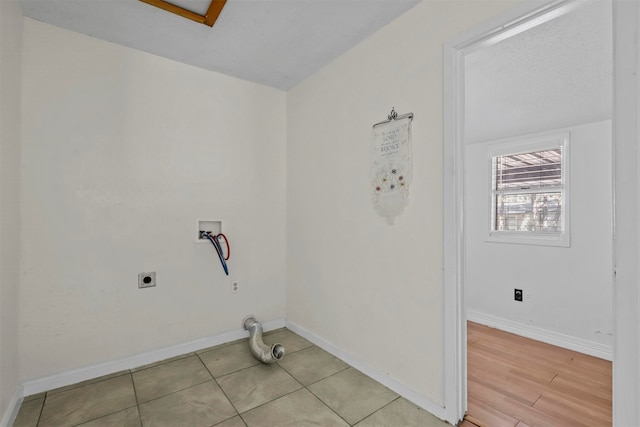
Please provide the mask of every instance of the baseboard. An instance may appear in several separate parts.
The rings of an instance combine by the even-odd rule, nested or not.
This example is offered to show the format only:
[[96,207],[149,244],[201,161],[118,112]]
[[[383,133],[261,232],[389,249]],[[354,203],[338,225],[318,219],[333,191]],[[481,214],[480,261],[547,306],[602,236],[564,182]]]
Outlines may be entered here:
[[497,329],[560,347],[606,360],[613,361],[613,347],[599,343],[571,336],[557,332],[517,322],[491,315],[471,310],[467,310],[467,320]]
[[[45,377],[24,382],[16,393],[9,409],[3,418],[0,427],[10,427],[14,421],[21,404],[23,397],[92,379],[167,359],[173,357],[248,337],[248,332],[242,329],[238,329],[217,335],[138,354],[107,362],[68,371]],[[347,353],[328,341],[290,321],[283,319],[279,319],[262,323],[265,332],[285,327],[347,363],[373,379],[387,387],[413,403],[441,419],[446,420],[446,412],[444,407],[439,404],[428,399],[386,374],[369,366],[361,360]]]
[[14,394],[10,403],[4,415],[0,421],[0,427],[11,427],[14,423],[23,400],[22,390],[19,388]]
[[[207,348],[248,337],[248,332],[240,327],[239,329],[208,337],[122,358],[60,373],[49,376],[27,381],[22,384],[23,393],[20,398],[34,394],[77,383],[117,372],[134,368]],[[285,319],[278,319],[262,323],[264,331],[269,331],[285,327]]]
[[364,361],[345,352],[338,347],[315,334],[307,330],[293,322],[286,320],[285,324],[288,329],[304,338],[368,376],[430,413],[443,420],[446,420],[446,412],[444,407],[426,398],[395,379],[384,373],[367,365]]

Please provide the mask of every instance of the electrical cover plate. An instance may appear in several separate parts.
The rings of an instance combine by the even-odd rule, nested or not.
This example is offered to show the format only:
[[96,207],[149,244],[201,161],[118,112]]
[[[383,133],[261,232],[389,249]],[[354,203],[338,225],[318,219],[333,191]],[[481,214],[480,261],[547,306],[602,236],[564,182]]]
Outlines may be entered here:
[[156,285],[156,272],[143,272],[138,274],[138,287],[141,288],[155,287]]

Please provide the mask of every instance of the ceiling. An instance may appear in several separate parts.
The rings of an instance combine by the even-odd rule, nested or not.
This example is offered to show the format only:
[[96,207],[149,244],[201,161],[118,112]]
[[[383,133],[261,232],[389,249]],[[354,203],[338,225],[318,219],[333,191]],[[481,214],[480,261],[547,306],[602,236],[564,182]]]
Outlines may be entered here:
[[[136,0],[19,0],[25,16],[57,26],[181,62],[283,90],[288,90],[358,43],[420,2],[420,0],[228,0],[213,28],[186,19]],[[196,0],[180,0],[173,2],[199,13],[208,6],[208,1]]]
[[612,10],[610,1],[583,2],[582,6],[568,13],[486,48],[481,49],[465,57],[465,88],[466,92],[465,137],[468,143],[483,142],[512,136],[610,119],[612,115],[613,49]]

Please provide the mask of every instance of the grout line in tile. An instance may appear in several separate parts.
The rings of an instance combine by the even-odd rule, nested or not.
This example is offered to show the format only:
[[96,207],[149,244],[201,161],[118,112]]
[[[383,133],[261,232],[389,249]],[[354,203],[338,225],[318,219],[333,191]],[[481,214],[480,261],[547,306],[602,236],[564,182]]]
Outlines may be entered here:
[[138,416],[140,423],[141,426],[142,424],[140,408],[140,403],[134,379],[133,378],[133,374],[130,370],[129,375],[130,373],[133,388],[135,400],[136,400],[136,406],[138,410]]
[[105,381],[120,377],[129,373],[129,370],[124,370],[90,379],[77,383],[72,384],[65,386],[60,387],[47,391],[47,395],[54,395],[64,393],[82,387],[99,383]]
[[[292,356],[290,355],[296,354],[300,352],[308,349],[312,347],[308,347],[301,349],[296,350],[292,352],[287,351],[285,346],[285,357],[288,356]],[[277,362],[275,363],[280,363],[278,362]]]
[[256,366],[260,366],[260,364],[255,364],[247,367],[241,368],[235,371],[227,373],[216,378],[215,376],[214,379],[220,379],[225,377],[231,375],[256,367]]
[[239,413],[240,416],[254,410],[269,404],[279,399],[283,398],[301,390],[305,387],[304,386],[301,388],[299,388],[289,392],[283,395],[270,400],[259,405],[251,408],[241,413]]
[[300,381],[284,369],[285,368],[279,367],[296,382],[300,385],[300,388],[298,388],[287,393],[281,396],[279,396],[261,404],[255,407],[253,407],[241,413],[238,411],[239,415],[243,415],[242,414],[275,401],[279,399],[306,388]]
[[[332,408],[319,396],[315,394],[312,390],[307,387],[304,388],[322,403],[322,404],[335,414],[347,424],[347,425],[351,426],[354,425],[348,422],[348,421]],[[325,379],[337,374],[338,373],[335,373],[325,378]],[[341,372],[349,368],[350,366],[349,367],[341,371],[339,372]],[[316,382],[317,383],[312,383],[314,384],[318,383]]]
[[[109,378],[105,378],[105,380],[115,378],[126,375],[129,375],[134,393],[134,397],[136,398],[136,403],[128,407],[120,409],[110,413],[104,414],[100,416],[91,419],[85,420],[80,423],[73,425],[75,426],[79,426],[85,423],[89,422],[120,412],[130,409],[135,407],[137,409],[139,421],[141,426],[142,425],[140,417],[140,413],[137,399],[137,395],[135,390],[135,386],[132,375],[130,370],[125,371],[119,371],[123,374],[115,376],[110,376]],[[85,385],[96,384],[102,381],[97,381],[94,383],[87,384]],[[43,405],[40,416],[44,407],[44,402]],[[38,422],[39,425],[40,418]]]
[[211,381],[216,381],[214,380],[216,379],[212,378],[195,384],[190,385],[187,387],[177,390],[171,392],[164,395],[153,398],[137,404],[140,406],[157,400],[184,391]]
[[[130,376],[136,401],[135,407],[138,409],[138,420],[142,426],[140,406],[146,403],[154,401],[205,383],[212,380],[219,387],[223,394],[234,409],[236,413],[232,418],[238,416],[244,425],[248,426],[246,421],[233,403],[216,378],[209,369],[200,356],[200,355],[210,351],[239,343],[247,339],[243,338],[237,340],[170,358],[147,365],[95,379],[68,386],[62,390],[56,389],[60,392],[71,390],[86,385],[95,383],[127,374]],[[144,402],[140,402],[133,376],[134,373],[186,358],[191,356],[196,356],[202,365],[208,372],[211,378],[205,381],[190,386]],[[278,362],[277,365],[300,385],[299,388],[248,410],[243,413],[245,413],[265,405],[303,389],[307,391],[321,402],[324,406],[341,419],[348,425],[353,425],[369,417],[390,404],[401,397],[397,397],[390,402],[353,424],[351,424],[330,407],[318,396],[311,391],[309,387],[347,370],[356,368],[348,364],[343,368],[327,376],[307,385],[302,384],[293,374],[286,369]],[[36,426],[40,424],[44,408],[51,391],[46,391],[44,397]],[[309,350],[317,346],[311,342],[310,345],[286,354],[292,355],[302,351]],[[220,376],[220,378],[246,370],[257,366],[253,365]],[[284,331],[289,331],[285,327],[264,334],[269,335]],[[115,413],[134,407],[134,406],[114,412]],[[229,419],[226,419],[217,424],[223,423]],[[109,413],[102,416],[110,415]]]
[[239,414],[240,419],[241,419],[245,426],[248,426],[247,421],[243,418],[242,414]]
[[246,427],[246,424],[239,414],[237,414],[216,423],[210,426],[211,427],[219,426],[220,425],[228,421],[233,418],[238,417],[242,420],[243,423]]
[[223,420],[218,423],[216,423],[210,427],[215,427],[223,424],[230,420],[232,418],[238,417],[244,426],[247,427],[247,423],[244,420],[240,414],[237,414],[232,417],[230,417],[225,420]]
[[46,392],[42,392],[27,396],[26,395],[23,399],[23,402],[28,402],[41,398],[45,396]]
[[177,361],[193,356],[197,353],[193,352],[190,352],[181,355],[175,356],[155,362],[130,369],[129,372],[131,373],[135,373],[143,371],[160,366]]
[[353,369],[360,373],[357,369],[352,366],[348,364],[347,363],[347,367],[340,370],[334,373],[329,375],[326,377],[314,382],[314,383],[308,385],[307,387],[318,383],[332,377],[341,373],[349,369]]
[[[133,378],[133,374],[142,371],[140,370],[131,373],[131,379],[134,386],[134,392],[136,397],[136,401],[138,405],[145,404],[152,401],[174,394],[205,383],[215,379],[211,373],[198,355],[194,353],[189,353],[188,357],[195,356],[210,376],[211,378],[200,382],[195,384],[190,385],[186,387],[169,393],[164,395],[155,397],[156,398],[151,399],[141,402],[138,398],[137,393],[135,387],[135,382]],[[183,358],[178,358],[172,361],[181,360]],[[152,367],[157,367],[156,365]]]
[[286,331],[290,331],[285,327],[281,327],[283,328],[279,328],[272,330],[264,332],[263,331],[263,336],[266,336],[281,332]]
[[343,368],[336,372],[314,382],[307,385],[307,387],[318,383],[335,375],[340,374],[340,373],[349,369],[353,367],[349,365],[348,365],[344,368]]
[[137,408],[137,404],[121,409],[120,409],[116,411],[98,416],[97,417],[85,420],[80,423],[76,424],[72,424],[74,425],[71,427],[77,427],[89,422],[97,420],[101,418],[105,417],[134,408],[138,409],[138,415],[139,413],[139,409]]
[[[216,378],[211,372],[204,362],[201,359],[199,354],[196,354],[196,355],[204,366],[207,371],[211,376],[213,380],[219,388],[225,397],[234,409],[236,413],[236,415],[240,416],[240,413],[237,408],[227,394]],[[246,426],[246,423],[243,419],[243,424],[244,422]]]
[[[280,364],[280,362],[277,362],[278,366],[279,366],[286,372],[295,379],[306,388],[310,386],[326,379],[341,372],[350,368],[351,368],[351,366],[345,362],[346,365],[347,366],[325,377],[319,379],[313,382],[306,385],[302,384],[294,375],[294,374],[288,371],[285,367]],[[301,350],[298,351],[300,351],[307,350],[305,349]],[[296,353],[298,352],[293,352]]]
[[376,410],[365,416],[361,419],[357,421],[350,425],[354,426],[359,423],[372,416],[376,413],[382,410],[398,400],[401,399],[401,396],[398,396],[386,404]]
[[346,423],[347,425],[352,426],[352,424],[348,422],[348,421],[332,408],[311,390],[307,387],[304,388],[310,393],[327,408]]
[[[292,352],[288,352],[285,347],[285,357],[305,351],[313,349],[314,347],[318,347],[314,344],[311,345],[311,346],[298,349]],[[280,361],[275,362],[279,364],[280,364]]]
[[296,378],[295,378],[293,374],[287,370],[284,366],[283,367],[279,361],[275,363],[288,374],[293,377],[296,381],[301,382]]
[[198,350],[197,350],[193,353],[200,354],[205,353],[226,347],[240,343],[249,339],[247,338],[242,338],[210,347],[208,347]]
[[307,387],[303,384],[294,376],[282,367],[280,367],[283,371],[298,383],[301,387],[301,388],[305,388]]
[[44,407],[47,399],[48,393],[49,392],[45,392],[44,394],[44,398],[41,406],[40,409],[36,423],[36,427],[38,426],[41,420]]

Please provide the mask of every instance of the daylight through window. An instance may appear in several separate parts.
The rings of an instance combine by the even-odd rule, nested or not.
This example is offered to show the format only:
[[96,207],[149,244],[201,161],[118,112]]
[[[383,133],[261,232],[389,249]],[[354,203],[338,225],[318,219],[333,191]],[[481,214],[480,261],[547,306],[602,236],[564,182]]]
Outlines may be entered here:
[[537,234],[558,235],[564,232],[564,218],[563,207],[565,199],[563,160],[563,146],[559,147],[492,157],[493,182],[492,189],[492,231],[503,232],[512,232],[520,234]]

